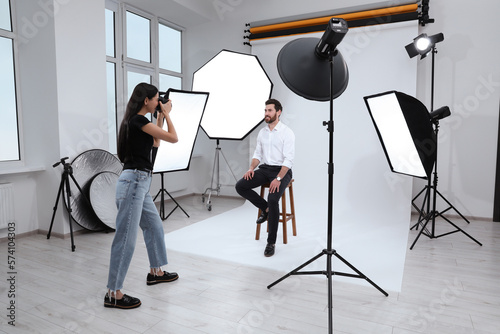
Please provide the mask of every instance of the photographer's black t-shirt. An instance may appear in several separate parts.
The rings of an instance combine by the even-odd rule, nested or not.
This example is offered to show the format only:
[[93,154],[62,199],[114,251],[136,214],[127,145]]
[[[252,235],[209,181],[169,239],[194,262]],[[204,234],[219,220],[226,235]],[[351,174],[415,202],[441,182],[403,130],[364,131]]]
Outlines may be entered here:
[[152,149],[154,141],[152,136],[141,130],[143,126],[151,122],[144,116],[140,115],[136,115],[132,116],[129,122],[129,131],[127,140],[128,152],[129,153],[124,164],[124,169],[136,169],[153,171]]

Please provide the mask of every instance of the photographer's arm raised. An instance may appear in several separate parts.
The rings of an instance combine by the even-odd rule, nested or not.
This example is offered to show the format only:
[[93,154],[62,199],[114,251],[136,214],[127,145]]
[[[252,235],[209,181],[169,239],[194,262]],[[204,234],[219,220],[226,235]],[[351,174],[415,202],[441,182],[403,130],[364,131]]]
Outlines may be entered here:
[[[177,143],[178,139],[176,131],[169,114],[171,110],[172,106],[170,99],[166,104],[158,103],[161,107],[161,112],[158,112],[157,124],[151,123],[145,124],[141,130],[153,136],[154,140],[154,146],[157,147],[160,145],[160,141],[163,140],[172,143]],[[164,119],[167,124],[167,132],[162,128]]]

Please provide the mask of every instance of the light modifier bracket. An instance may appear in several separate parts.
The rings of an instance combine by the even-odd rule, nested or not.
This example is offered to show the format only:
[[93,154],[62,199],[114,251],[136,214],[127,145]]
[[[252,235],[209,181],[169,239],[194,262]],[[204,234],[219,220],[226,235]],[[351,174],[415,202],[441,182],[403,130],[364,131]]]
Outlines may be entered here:
[[418,55],[421,55],[421,59],[425,58],[430,51],[434,48],[436,44],[444,40],[444,33],[439,33],[428,37],[426,33],[422,33],[413,40],[413,42],[405,46],[405,47],[410,58],[412,58]]

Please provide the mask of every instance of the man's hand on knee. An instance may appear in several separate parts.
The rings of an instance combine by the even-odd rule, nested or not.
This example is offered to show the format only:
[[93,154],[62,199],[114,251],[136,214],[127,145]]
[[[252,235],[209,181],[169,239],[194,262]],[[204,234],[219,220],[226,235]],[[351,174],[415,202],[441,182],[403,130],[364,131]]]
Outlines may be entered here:
[[276,179],[275,179],[270,183],[269,192],[270,193],[278,192],[281,184],[281,182]]
[[246,180],[251,180],[253,178],[254,174],[254,170],[250,170],[252,169],[248,170],[244,175],[243,178]]

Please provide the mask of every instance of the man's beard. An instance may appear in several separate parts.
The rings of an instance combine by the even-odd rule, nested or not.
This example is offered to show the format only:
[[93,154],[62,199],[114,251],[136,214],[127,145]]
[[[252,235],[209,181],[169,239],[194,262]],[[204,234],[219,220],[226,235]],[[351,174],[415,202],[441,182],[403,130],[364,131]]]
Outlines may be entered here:
[[276,120],[277,116],[275,115],[272,119],[270,116],[269,121],[266,117],[265,122],[269,124],[270,123],[272,123]]

